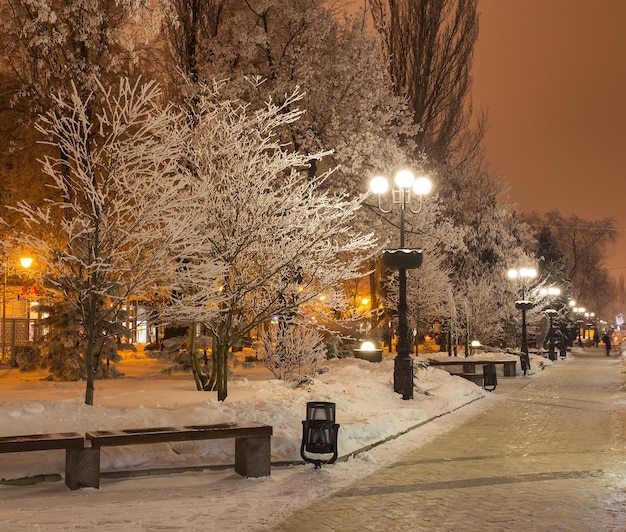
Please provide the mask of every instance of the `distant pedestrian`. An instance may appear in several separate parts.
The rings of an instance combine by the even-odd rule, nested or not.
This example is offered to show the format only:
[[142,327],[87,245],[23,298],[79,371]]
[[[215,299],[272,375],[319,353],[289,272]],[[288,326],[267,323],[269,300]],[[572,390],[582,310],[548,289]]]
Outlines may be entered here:
[[609,333],[607,333],[603,336],[602,341],[604,342],[606,351],[606,356],[610,356],[611,348],[611,338]]
[[600,340],[599,334],[597,330],[598,329],[594,329],[593,339],[594,345],[596,348],[599,346]]

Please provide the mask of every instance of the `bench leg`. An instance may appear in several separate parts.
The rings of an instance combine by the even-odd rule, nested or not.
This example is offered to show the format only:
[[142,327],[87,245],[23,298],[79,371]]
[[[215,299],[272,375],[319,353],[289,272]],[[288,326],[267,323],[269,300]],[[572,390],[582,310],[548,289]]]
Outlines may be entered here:
[[100,466],[100,448],[86,448],[82,449],[66,449],[65,483],[70,490],[75,490],[85,487],[99,488]]
[[235,471],[240,475],[247,477],[261,477],[270,475],[271,443],[271,436],[265,437],[237,438],[235,444]]
[[463,372],[466,373],[475,373],[476,371],[476,364],[472,362],[464,362],[463,365]]
[[504,366],[503,371],[504,376],[512,376],[512,377],[516,376],[516,362],[512,361],[514,362],[508,363],[504,363],[503,366]]

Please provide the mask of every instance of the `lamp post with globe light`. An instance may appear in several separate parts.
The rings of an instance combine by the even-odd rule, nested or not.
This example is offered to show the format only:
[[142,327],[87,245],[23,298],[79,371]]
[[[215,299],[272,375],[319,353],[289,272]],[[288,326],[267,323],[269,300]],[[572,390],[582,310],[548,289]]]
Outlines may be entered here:
[[[13,277],[19,275],[19,270],[6,258],[3,263],[2,299],[1,336],[2,334],[1,345],[1,357],[4,359],[7,347],[6,337],[7,329],[7,288],[9,284],[9,275]],[[21,257],[19,260],[20,267],[25,271],[29,269],[33,263],[33,259],[29,257]],[[17,367],[14,348],[11,351],[11,367]],[[26,329],[26,337],[28,340],[29,334],[29,318],[27,314]],[[12,345],[15,340],[14,326],[13,328]],[[14,315],[12,318],[12,325],[16,324]]]
[[557,315],[558,311],[554,309],[547,309],[543,312],[549,317],[549,330],[548,334],[549,350],[549,360],[557,360],[555,349],[554,326],[554,319]]
[[572,310],[577,317],[576,319],[576,323],[578,330],[578,347],[582,347],[583,343],[581,334],[583,334],[581,330],[584,322],[581,317],[585,315],[586,309],[583,307],[574,307]]
[[592,340],[591,332],[595,327],[595,312],[585,312],[584,317],[585,315],[584,332],[584,337],[588,340]]
[[[398,249],[392,250],[385,250],[383,254],[383,264],[388,268],[398,270],[399,288],[399,295],[397,308],[399,323],[398,330],[399,340],[396,348],[397,354],[394,360],[394,391],[401,394],[404,400],[413,399],[413,360],[411,356],[412,347],[409,335],[407,316],[406,285],[406,270],[420,268],[422,261],[422,250],[405,249],[405,213],[406,209],[415,214],[421,212],[423,196],[429,193],[432,187],[431,181],[426,177],[420,177],[416,178],[411,170],[401,170],[394,176],[394,181],[397,188],[392,189],[392,206],[388,209],[383,208],[381,198],[389,189],[389,182],[386,177],[376,176],[370,182],[370,191],[378,195],[378,206],[381,212],[388,213],[392,211],[394,205],[398,205],[400,212],[400,244]],[[419,204],[417,209],[411,208],[411,198],[412,194],[419,198]]]
[[[544,312],[549,319],[548,346],[549,344],[549,360],[556,360],[557,358],[555,350],[555,341],[554,320],[558,313],[557,309],[549,308],[544,311]],[[561,293],[561,289],[554,286],[540,289],[541,295],[551,298],[557,298]]]
[[509,278],[513,280],[519,280],[521,287],[522,299],[515,302],[516,309],[521,310],[522,316],[522,338],[521,349],[522,353],[521,360],[522,369],[525,375],[530,368],[530,362],[527,337],[527,331],[526,312],[532,309],[534,304],[526,299],[526,295],[527,283],[529,279],[534,279],[537,275],[536,269],[523,267],[519,269],[509,269],[507,273]]

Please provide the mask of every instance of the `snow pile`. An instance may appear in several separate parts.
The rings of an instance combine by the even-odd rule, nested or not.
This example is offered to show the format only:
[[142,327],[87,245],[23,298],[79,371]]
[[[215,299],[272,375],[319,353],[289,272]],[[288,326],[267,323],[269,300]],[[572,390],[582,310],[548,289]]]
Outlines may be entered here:
[[[317,376],[314,383],[302,387],[269,378],[260,378],[257,371],[246,376],[244,370],[232,378],[226,402],[218,402],[214,393],[196,391],[190,375],[136,377],[96,382],[95,406],[84,405],[84,383],[57,383],[39,380],[42,375],[26,375],[14,370],[3,370],[0,375],[3,385],[0,395],[0,436],[55,432],[107,430],[255,421],[273,425],[272,462],[299,461],[302,426],[308,400],[336,402],[337,421],[341,426],[338,439],[340,456],[346,456],[387,439],[486,395],[480,387],[438,368],[419,368],[414,401],[404,401],[392,391],[393,357],[387,355],[381,364],[352,358],[327,361],[328,371]],[[107,471],[228,464],[234,463],[234,440],[219,440],[108,448],[102,450],[102,470]],[[13,479],[45,474],[62,474],[64,470],[64,451],[0,455],[0,479]],[[128,374],[142,375],[136,366],[143,361],[133,359],[121,364],[121,370]]]

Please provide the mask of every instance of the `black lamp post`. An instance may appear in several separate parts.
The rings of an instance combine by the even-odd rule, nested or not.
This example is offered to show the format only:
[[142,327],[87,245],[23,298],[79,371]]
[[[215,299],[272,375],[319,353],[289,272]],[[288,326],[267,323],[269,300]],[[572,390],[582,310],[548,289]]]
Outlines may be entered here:
[[582,347],[583,344],[582,339],[582,327],[584,326],[584,322],[581,318],[587,310],[583,307],[574,307],[573,311],[577,316],[576,322],[578,330],[578,346]]
[[[0,358],[4,358],[7,348],[6,344],[7,332],[7,288],[9,281],[9,273],[13,276],[19,275],[18,269],[11,265],[6,258],[3,263],[2,299],[1,336],[2,334],[1,347],[1,353]],[[15,326],[11,336],[11,367],[17,367],[16,353],[14,348],[15,340]],[[21,257],[18,262],[24,270],[28,270],[33,263],[33,259],[29,257]],[[27,309],[26,335],[27,341],[30,337],[30,302],[26,301]],[[12,324],[15,325],[15,316],[12,316]]]
[[555,339],[553,321],[556,316],[558,312],[554,309],[547,309],[543,312],[548,316],[549,320],[549,330],[548,334],[549,350],[549,360],[556,360],[557,358],[555,350]]
[[519,270],[515,269],[511,269],[507,272],[510,279],[520,279],[522,295],[522,299],[515,302],[516,309],[521,310],[522,316],[522,337],[521,350],[522,352],[521,363],[524,374],[530,369],[530,361],[528,348],[527,333],[526,312],[532,309],[534,305],[531,301],[526,300],[526,285],[527,279],[531,279],[537,277],[537,271],[533,268],[520,268]]
[[[422,264],[422,250],[415,250],[405,249],[405,211],[407,207],[415,214],[421,211],[423,195],[428,194],[433,186],[427,177],[420,177],[416,179],[410,170],[401,170],[395,176],[394,180],[397,188],[392,190],[392,202],[400,206],[400,248],[393,250],[386,250],[383,254],[383,264],[388,268],[398,270],[399,285],[398,314],[399,321],[398,330],[399,339],[396,350],[397,354],[394,360],[394,391],[401,394],[404,400],[413,399],[413,363],[407,318],[406,283],[406,270],[417,268]],[[385,177],[377,176],[370,183],[370,190],[379,196],[379,209],[385,213],[390,213],[392,209],[383,209],[381,202],[381,196],[389,189],[389,182]],[[420,198],[419,208],[414,210],[410,205],[412,192]]]

